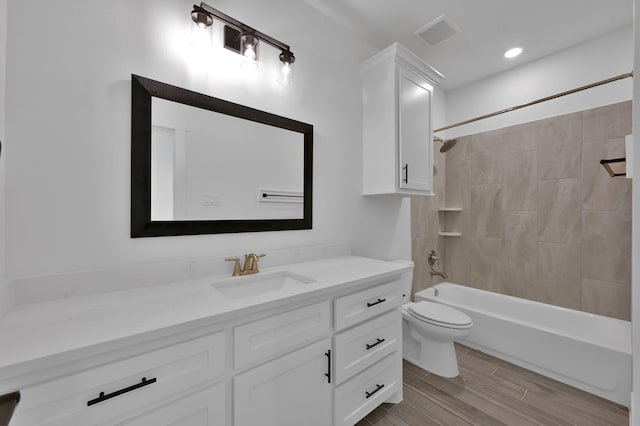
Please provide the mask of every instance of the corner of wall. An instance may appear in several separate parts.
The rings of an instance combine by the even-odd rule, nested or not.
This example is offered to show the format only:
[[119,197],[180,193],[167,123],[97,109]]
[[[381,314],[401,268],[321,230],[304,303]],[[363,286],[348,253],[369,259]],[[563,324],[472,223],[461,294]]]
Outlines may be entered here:
[[[0,0],[0,76],[3,76],[0,80],[0,140],[3,144],[2,148],[6,147],[5,141],[6,133],[6,72],[7,40],[7,26],[8,22],[7,15],[7,0]],[[2,149],[0,153],[0,282],[6,277],[5,246],[5,204],[5,167],[6,149]],[[0,298],[0,305],[2,302],[2,298]]]
[[[633,420],[639,417],[638,413],[634,414],[639,404],[637,400],[640,396],[638,390],[640,386],[640,185],[634,184],[632,188],[633,197],[632,208],[632,310],[631,314],[632,326],[632,390],[631,409],[631,424],[636,424]],[[640,6],[638,0],[634,0],[634,70],[640,69]],[[633,92],[632,125],[634,136],[640,129],[640,93],[640,84],[634,84]],[[637,180],[640,175],[640,155],[635,155],[632,166]]]

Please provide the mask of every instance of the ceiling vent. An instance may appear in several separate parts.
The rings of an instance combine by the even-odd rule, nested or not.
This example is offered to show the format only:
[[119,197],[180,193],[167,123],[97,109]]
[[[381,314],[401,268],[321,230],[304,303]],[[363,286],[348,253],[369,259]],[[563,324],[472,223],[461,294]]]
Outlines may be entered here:
[[414,33],[416,35],[431,46],[434,46],[457,33],[462,31],[457,24],[443,14],[425,25]]

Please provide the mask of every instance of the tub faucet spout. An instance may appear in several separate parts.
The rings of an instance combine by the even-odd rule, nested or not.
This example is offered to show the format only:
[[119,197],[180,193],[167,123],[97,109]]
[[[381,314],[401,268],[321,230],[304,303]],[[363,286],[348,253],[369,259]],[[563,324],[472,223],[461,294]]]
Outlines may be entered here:
[[430,272],[431,276],[439,276],[446,280],[448,279],[446,272],[437,271],[432,267]]

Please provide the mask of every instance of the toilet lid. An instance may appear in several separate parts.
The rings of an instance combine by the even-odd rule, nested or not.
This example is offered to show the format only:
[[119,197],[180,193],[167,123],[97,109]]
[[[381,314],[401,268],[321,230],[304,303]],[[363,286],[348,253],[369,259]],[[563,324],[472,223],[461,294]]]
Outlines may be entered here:
[[445,305],[433,302],[422,301],[412,304],[409,308],[411,313],[422,319],[432,322],[443,323],[441,324],[456,326],[465,326],[473,323],[470,317],[464,313],[460,311]]

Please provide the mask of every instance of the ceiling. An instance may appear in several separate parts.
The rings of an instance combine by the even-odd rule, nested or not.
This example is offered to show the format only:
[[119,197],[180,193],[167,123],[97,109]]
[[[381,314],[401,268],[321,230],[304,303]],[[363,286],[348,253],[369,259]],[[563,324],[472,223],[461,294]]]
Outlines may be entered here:
[[[400,42],[446,76],[439,85],[447,91],[548,55],[633,24],[632,23],[633,0],[401,0],[307,0],[305,1],[373,46],[382,49],[395,42]],[[413,34],[425,25],[443,14],[463,30],[432,47]],[[523,54],[516,58],[508,60],[502,54],[509,48],[517,45],[525,48]]]

